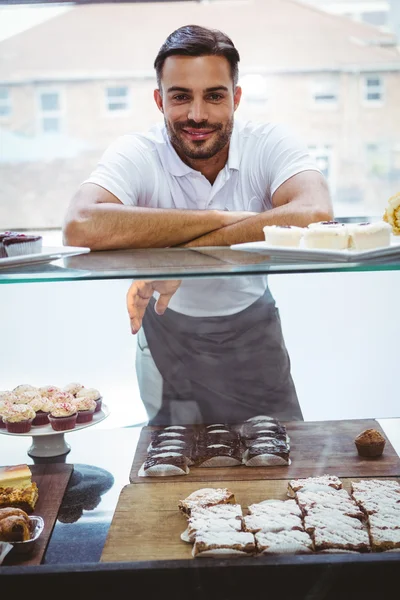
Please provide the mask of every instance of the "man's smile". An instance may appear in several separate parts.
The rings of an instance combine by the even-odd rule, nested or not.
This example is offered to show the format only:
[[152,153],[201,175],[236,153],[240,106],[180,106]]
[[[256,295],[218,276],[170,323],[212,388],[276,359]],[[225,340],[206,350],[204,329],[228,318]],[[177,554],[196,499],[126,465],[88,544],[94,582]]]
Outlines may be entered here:
[[191,140],[204,140],[209,138],[216,130],[214,129],[203,129],[185,128],[181,129],[181,130],[184,135]]

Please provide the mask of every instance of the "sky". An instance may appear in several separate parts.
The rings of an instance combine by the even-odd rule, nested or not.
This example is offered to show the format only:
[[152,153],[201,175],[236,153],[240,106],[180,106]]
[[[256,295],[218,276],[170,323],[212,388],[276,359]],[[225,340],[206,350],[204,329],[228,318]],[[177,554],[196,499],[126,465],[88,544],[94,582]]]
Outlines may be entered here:
[[31,27],[41,22],[71,9],[71,6],[59,5],[55,4],[51,6],[47,5],[35,4],[37,5],[0,6],[0,41],[6,39]]

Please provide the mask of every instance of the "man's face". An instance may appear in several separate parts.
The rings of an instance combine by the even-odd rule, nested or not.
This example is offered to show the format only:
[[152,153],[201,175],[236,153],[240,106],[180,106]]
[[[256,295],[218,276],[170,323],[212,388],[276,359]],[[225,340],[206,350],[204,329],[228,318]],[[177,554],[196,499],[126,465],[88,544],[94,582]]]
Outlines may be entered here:
[[241,91],[238,86],[234,92],[229,62],[222,56],[212,56],[190,57],[178,55],[168,57],[164,64],[162,73],[161,90],[155,90],[155,99],[159,108],[163,113],[169,137],[178,154],[184,159],[210,159],[219,153],[229,142],[233,127],[234,112],[239,104]]

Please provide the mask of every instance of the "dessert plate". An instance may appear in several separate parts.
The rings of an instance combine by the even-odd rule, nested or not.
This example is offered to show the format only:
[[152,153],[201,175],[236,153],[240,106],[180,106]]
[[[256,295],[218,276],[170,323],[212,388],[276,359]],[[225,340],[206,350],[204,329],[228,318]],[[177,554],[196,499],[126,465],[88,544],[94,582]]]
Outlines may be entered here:
[[18,266],[23,266],[44,263],[48,263],[62,258],[86,253],[90,253],[90,248],[69,246],[55,247],[44,246],[41,252],[33,254],[29,254],[13,257],[0,258],[0,268],[8,268]]
[[400,239],[393,239],[391,245],[386,247],[369,250],[358,251],[349,249],[343,250],[316,249],[269,246],[266,242],[262,241],[236,244],[229,246],[233,250],[250,252],[267,255],[273,260],[293,262],[330,262],[334,263],[340,262],[359,263],[370,262],[378,260],[391,261],[400,261]]

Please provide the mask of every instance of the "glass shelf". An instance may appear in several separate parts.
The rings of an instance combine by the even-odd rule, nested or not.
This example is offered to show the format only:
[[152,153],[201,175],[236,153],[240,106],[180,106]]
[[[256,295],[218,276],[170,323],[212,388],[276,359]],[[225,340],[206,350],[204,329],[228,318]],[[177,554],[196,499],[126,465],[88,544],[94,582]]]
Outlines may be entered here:
[[132,279],[182,279],[187,278],[302,273],[345,272],[400,270],[399,258],[391,262],[386,259],[381,259],[366,263],[285,262],[274,260],[264,254],[232,250],[227,247],[206,247],[193,249],[176,248],[172,249],[149,249],[102,251],[65,258],[46,264],[0,269],[0,283],[29,283],[83,280]]

